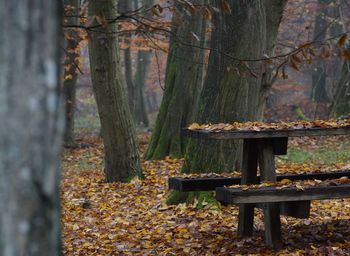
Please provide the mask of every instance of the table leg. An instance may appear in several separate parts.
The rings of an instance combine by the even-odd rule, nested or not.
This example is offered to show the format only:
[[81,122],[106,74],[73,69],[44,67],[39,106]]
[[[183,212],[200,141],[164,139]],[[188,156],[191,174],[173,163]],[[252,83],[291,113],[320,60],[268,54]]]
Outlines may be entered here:
[[[250,139],[245,139],[243,145],[243,152],[242,173],[241,184],[252,184],[256,183],[257,170],[258,158],[258,151],[257,147],[256,140]],[[254,212],[255,204],[239,204],[239,209],[238,236],[252,236],[253,234]]]
[[[265,235],[265,243],[270,246],[278,246],[281,242],[281,233],[280,212],[280,208],[279,203],[266,203],[264,206],[264,213]],[[275,164],[273,144],[271,140],[267,139],[259,144],[259,164],[260,170],[261,182],[266,181],[271,181],[275,182],[276,180]]]

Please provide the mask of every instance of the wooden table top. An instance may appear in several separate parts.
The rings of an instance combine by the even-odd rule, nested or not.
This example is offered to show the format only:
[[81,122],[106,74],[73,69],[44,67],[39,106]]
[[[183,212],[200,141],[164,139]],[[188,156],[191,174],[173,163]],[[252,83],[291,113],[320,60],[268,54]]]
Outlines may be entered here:
[[237,139],[247,139],[270,138],[290,137],[313,136],[319,136],[342,135],[350,135],[350,126],[345,127],[341,127],[337,128],[331,127],[300,128],[301,129],[266,129],[257,131],[253,130],[219,130],[197,129],[190,129],[186,128],[182,129],[182,136],[183,136],[201,139],[214,139],[218,140]]

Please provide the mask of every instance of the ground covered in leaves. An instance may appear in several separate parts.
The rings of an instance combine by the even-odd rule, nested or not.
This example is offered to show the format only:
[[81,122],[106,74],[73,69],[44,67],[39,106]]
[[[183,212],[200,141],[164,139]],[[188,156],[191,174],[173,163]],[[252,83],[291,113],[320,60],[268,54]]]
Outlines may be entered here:
[[[62,209],[62,227],[63,247],[65,255],[248,255],[350,255],[350,199],[336,200],[313,201],[310,219],[297,219],[281,216],[284,244],[281,249],[272,249],[265,246],[263,240],[263,228],[262,215],[260,211],[256,210],[255,223],[256,232],[253,238],[240,238],[236,237],[238,208],[234,206],[226,207],[218,205],[204,204],[204,208],[198,209],[196,201],[190,205],[167,206],[165,202],[169,192],[167,188],[167,179],[171,176],[178,176],[182,165],[182,161],[168,158],[162,161],[143,161],[143,168],[146,178],[142,180],[135,179],[129,184],[114,183],[108,184],[104,183],[102,142],[95,136],[80,135],[78,142],[85,147],[65,150],[63,158],[63,177],[61,185]],[[298,172],[298,169],[321,169],[309,164],[289,164],[287,158],[282,158],[277,160],[283,173],[290,166],[293,172]],[[295,139],[291,144],[294,148],[315,144]],[[334,166],[341,168],[347,166],[349,161],[343,161]],[[343,156],[341,159],[350,159]]]

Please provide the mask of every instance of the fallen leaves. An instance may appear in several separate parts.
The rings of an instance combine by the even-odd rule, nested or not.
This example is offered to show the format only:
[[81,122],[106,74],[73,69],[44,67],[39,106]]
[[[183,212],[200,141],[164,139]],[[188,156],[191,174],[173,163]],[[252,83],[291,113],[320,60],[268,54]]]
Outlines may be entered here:
[[[350,253],[350,199],[338,200],[313,201],[312,205],[310,222],[306,226],[303,219],[296,219],[282,216],[282,229],[284,240],[283,250],[275,251],[264,246],[263,227],[262,222],[263,216],[260,210],[255,210],[256,235],[251,238],[237,238],[237,222],[238,210],[236,206],[214,208],[209,205],[200,210],[196,209],[196,204],[171,206],[164,204],[168,194],[167,181],[169,177],[178,176],[183,161],[170,158],[162,161],[144,161],[143,166],[146,178],[142,180],[135,179],[129,184],[116,183],[104,184],[102,144],[99,140],[92,139],[88,141],[89,147],[70,149],[65,152],[63,164],[63,178],[61,186],[63,254],[68,255],[217,255],[327,255],[331,252],[335,255],[346,255]],[[318,168],[321,172],[325,166],[299,165],[279,165],[280,172],[287,172],[288,168],[296,172]],[[87,208],[83,206],[87,201],[91,205]],[[288,180],[282,182],[288,184]]]

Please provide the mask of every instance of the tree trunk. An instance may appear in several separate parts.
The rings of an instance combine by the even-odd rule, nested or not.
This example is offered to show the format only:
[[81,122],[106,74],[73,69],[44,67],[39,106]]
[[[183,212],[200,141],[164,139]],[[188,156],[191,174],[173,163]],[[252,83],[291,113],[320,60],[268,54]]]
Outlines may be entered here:
[[[314,70],[312,74],[312,93],[311,97],[313,101],[320,102],[328,102],[329,100],[327,95],[326,78],[327,78],[326,71],[326,62],[323,60],[318,60],[315,64]],[[318,41],[322,42],[326,38],[328,29],[328,21],[327,19],[329,11],[327,6],[334,0],[318,0],[318,6],[319,10],[316,16],[315,20],[314,37],[314,41]],[[319,43],[318,46],[321,46],[321,43]]]
[[36,0],[30,2],[22,0],[2,0],[0,4],[0,16],[3,20],[0,24],[0,115],[2,122],[0,132],[0,198],[3,205],[0,209],[0,255],[12,256],[23,255],[60,255],[60,236],[59,165],[61,154],[63,134],[63,105],[59,96],[59,78],[61,34],[61,1]]
[[[142,176],[136,138],[135,131],[127,101],[125,89],[122,83],[122,77],[120,67],[120,60],[117,33],[117,24],[111,23],[105,27],[101,26],[97,31],[91,33],[91,40],[89,43],[89,51],[92,81],[101,123],[101,130],[104,144],[105,154],[105,169],[107,182],[118,181],[128,181],[136,175]],[[89,5],[89,16],[99,15],[107,19],[113,19],[116,15],[115,11],[116,1],[112,0],[90,0]]]
[[137,68],[134,79],[135,90],[134,99],[134,110],[133,108],[135,123],[142,126],[149,127],[149,123],[145,101],[144,89],[151,60],[151,51],[143,50],[139,50],[137,54]]
[[[260,59],[265,55],[272,56],[276,38],[286,0],[254,0],[240,1],[230,0],[232,13],[216,13],[213,18],[215,29],[212,34],[211,43],[211,48],[219,51],[211,50],[207,75],[201,95],[196,121],[200,123],[213,123],[243,121],[261,120],[265,101],[271,85],[271,70],[266,64],[259,62],[249,62],[250,72],[244,64],[218,52],[223,52],[240,59]],[[200,172],[213,171],[217,172],[240,169],[241,155],[241,142],[213,141],[191,139],[187,148],[183,172]],[[214,6],[220,9],[222,1],[213,1]],[[255,73],[255,77],[251,75],[251,71]]]
[[[79,43],[79,38],[78,29],[71,28],[66,30],[66,53],[64,65],[65,70],[64,72],[63,93],[65,105],[65,126],[64,141],[66,146],[72,146],[75,144],[74,139],[74,115],[76,103],[76,86],[78,74],[79,56],[79,51],[78,47]],[[79,25],[79,14],[80,0],[68,0],[64,2],[66,6],[70,6],[69,11],[66,12],[66,17],[64,17],[64,23],[67,25]]]
[[[135,93],[133,78],[132,61],[130,45],[130,40],[131,36],[128,32],[124,35],[125,43],[128,44],[127,48],[123,50],[124,56],[124,71],[127,89],[128,101],[131,110],[133,113]],[[132,2],[129,0],[120,0],[119,2],[118,9],[120,13],[124,13],[128,12],[132,10]]]
[[[181,129],[193,121],[193,114],[196,110],[196,103],[199,96],[202,85],[204,55],[204,51],[199,48],[204,46],[205,38],[206,23],[204,18],[201,14],[191,15],[184,11],[180,11],[182,23],[177,25],[178,18],[174,15],[172,23],[172,31],[175,36],[171,37],[167,63],[165,87],[165,91],[155,125],[150,143],[145,154],[145,159],[162,159],[168,155],[175,157],[182,157],[184,153],[186,144],[184,139],[180,135]],[[195,0],[193,4],[205,4],[207,0]]]
[[335,98],[330,109],[331,109],[331,116],[335,115],[338,117],[344,115],[349,115],[350,111],[350,61],[345,61],[342,69],[341,76],[337,84]]
[[[149,126],[149,122],[145,103],[145,99],[144,90],[150,63],[151,61],[151,50],[139,50],[137,54],[137,63],[136,70],[134,78],[134,86],[133,111],[135,123],[142,126],[147,127]],[[143,14],[143,16],[147,17],[152,15],[148,9],[152,7],[155,1],[152,0],[143,0],[143,10],[148,10],[148,12]]]

